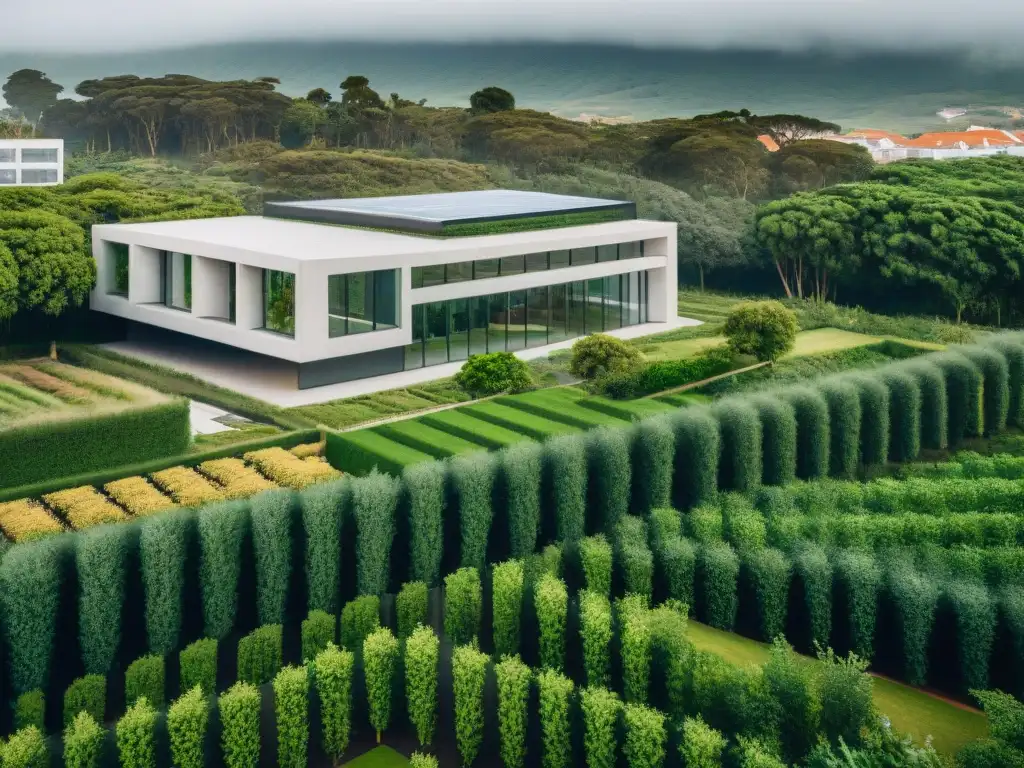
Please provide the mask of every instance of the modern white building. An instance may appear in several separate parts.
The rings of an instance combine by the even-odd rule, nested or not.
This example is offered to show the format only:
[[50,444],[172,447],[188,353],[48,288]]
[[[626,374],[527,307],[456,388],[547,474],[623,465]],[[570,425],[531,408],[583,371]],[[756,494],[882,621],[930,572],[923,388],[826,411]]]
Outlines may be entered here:
[[527,192],[491,191],[267,204],[266,215],[147,223],[95,225],[92,234],[98,277],[89,306],[132,321],[294,363],[296,387],[307,388],[460,361],[478,353],[541,348],[594,332],[622,332],[642,325],[654,332],[676,321],[676,223],[637,220],[633,203]]
[[61,184],[63,180],[64,143],[62,139],[0,139],[0,186],[44,186]]

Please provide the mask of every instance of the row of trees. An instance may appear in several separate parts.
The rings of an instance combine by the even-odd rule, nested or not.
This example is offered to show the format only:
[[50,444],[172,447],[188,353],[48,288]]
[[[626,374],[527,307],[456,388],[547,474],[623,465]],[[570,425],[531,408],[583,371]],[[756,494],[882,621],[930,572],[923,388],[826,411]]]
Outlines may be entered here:
[[838,288],[869,292],[891,290],[894,284],[920,292],[937,308],[942,305],[960,322],[966,312],[976,319],[1001,325],[1019,320],[1024,307],[1021,301],[1021,271],[1024,259],[1024,158],[1002,157],[935,163],[905,163],[878,169],[870,181],[803,193],[763,206],[756,215],[756,240],[771,259],[787,296],[835,297]]

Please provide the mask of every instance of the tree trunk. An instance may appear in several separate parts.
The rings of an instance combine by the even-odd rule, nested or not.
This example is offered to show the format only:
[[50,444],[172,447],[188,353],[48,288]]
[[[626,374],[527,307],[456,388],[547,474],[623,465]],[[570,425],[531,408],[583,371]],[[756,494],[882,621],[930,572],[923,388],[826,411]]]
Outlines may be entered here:
[[703,293],[705,288],[704,269],[702,264],[698,263],[699,276],[700,286],[700,292]]
[[777,260],[773,260],[786,294],[787,298],[794,298],[790,288],[789,283],[781,266]]

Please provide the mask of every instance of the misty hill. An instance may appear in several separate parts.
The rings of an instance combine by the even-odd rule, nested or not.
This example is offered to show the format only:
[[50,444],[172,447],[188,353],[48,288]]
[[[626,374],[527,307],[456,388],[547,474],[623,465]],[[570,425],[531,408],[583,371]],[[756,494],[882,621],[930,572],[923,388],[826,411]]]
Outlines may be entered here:
[[537,44],[505,45],[402,44],[339,42],[331,43],[250,43],[116,54],[61,55],[0,54],[0,77],[23,66],[43,70],[70,91],[81,80],[125,73],[152,75],[181,72],[219,80],[273,75],[282,79],[280,90],[290,95],[302,95],[316,86],[338,93],[338,84],[347,74],[366,74],[379,93],[397,92],[407,99],[426,98],[431,105],[465,105],[471,92],[484,85],[499,84],[515,93],[519,105],[574,118],[581,113],[649,119],[671,115],[682,116],[746,107],[757,113],[797,112],[840,123],[845,127],[878,127],[909,133],[960,125],[971,118],[947,123],[935,114],[945,107],[1024,106],[1024,64],[1012,66],[980,65],[955,56],[882,54],[839,57],[818,53],[787,54],[751,51],[658,51],[606,46]]

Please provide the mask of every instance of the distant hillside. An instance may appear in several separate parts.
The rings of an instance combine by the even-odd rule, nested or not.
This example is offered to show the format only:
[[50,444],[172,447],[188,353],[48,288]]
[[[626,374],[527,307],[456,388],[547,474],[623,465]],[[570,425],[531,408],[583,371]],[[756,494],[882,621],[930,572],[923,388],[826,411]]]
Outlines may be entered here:
[[252,78],[265,75],[278,76],[284,93],[300,95],[317,86],[338,93],[338,84],[347,74],[366,74],[378,91],[439,105],[465,105],[472,90],[496,83],[514,92],[520,105],[576,118],[580,113],[648,119],[667,116],[683,116],[746,107],[757,113],[798,112],[840,123],[845,127],[876,127],[911,133],[951,126],[935,114],[944,107],[997,106],[1024,107],[1024,64],[1014,68],[983,68],[955,57],[878,55],[839,58],[820,54],[785,54],[748,51],[657,51],[601,46],[537,44],[523,45],[443,45],[332,42],[328,43],[252,43],[126,54],[69,55],[0,54],[0,77],[23,66],[41,69],[69,90],[84,79],[127,73],[150,75],[183,72],[213,79]]

